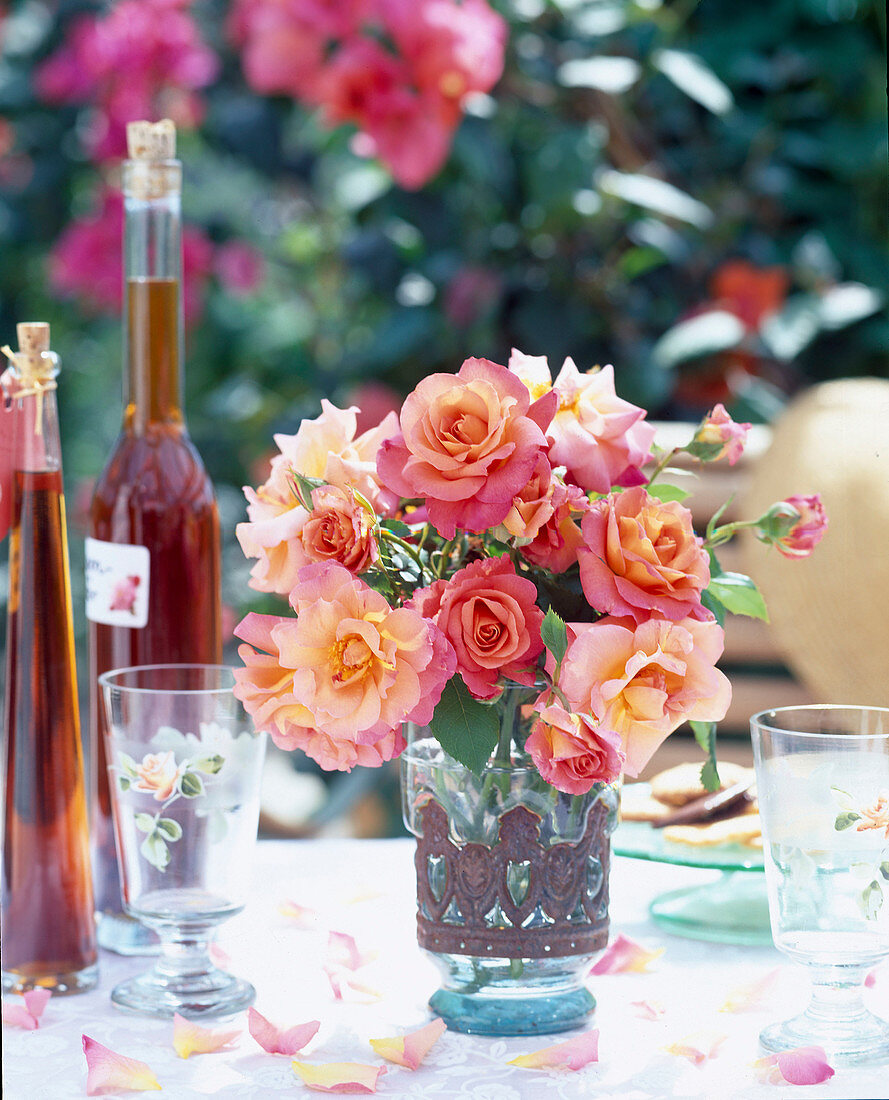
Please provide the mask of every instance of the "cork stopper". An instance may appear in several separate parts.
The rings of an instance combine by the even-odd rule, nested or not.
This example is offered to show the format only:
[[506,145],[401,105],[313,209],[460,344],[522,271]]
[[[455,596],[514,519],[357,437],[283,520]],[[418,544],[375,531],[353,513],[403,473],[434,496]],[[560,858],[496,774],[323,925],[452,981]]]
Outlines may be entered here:
[[49,351],[50,345],[50,325],[45,322],[21,322],[16,325],[19,347],[19,355],[31,359],[40,359],[43,353]]
[[144,120],[127,123],[127,134],[128,154],[130,159],[149,162],[167,161],[175,158],[176,134],[175,125],[171,119],[164,119],[155,124]]

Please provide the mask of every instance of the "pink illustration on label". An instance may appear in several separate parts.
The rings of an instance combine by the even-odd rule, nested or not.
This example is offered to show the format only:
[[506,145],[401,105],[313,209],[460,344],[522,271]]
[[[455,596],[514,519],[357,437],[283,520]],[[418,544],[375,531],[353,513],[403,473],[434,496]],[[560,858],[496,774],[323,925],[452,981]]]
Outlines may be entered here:
[[131,575],[116,583],[113,589],[109,610],[114,611],[127,611],[135,614],[136,591],[141,581],[140,577],[136,575]]

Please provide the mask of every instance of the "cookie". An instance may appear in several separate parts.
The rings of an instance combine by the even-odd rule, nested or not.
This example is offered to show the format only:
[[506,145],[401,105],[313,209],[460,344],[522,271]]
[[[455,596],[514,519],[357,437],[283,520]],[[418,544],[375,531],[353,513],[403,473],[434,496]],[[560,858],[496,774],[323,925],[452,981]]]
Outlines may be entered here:
[[[707,793],[700,780],[701,763],[683,763],[667,770],[653,777],[650,784],[651,794],[656,800],[674,807],[679,807],[694,799]],[[752,777],[752,769],[727,762],[720,762],[718,768],[721,784],[720,790]]]
[[651,797],[645,784],[626,784],[622,787],[620,802],[620,815],[622,820],[653,823],[661,820],[673,812],[673,808]]
[[739,817],[733,817],[705,824],[695,825],[668,826],[663,831],[664,839],[669,842],[696,847],[705,847],[726,844],[741,844],[752,846],[753,839],[761,836],[761,822],[758,814],[746,814]]

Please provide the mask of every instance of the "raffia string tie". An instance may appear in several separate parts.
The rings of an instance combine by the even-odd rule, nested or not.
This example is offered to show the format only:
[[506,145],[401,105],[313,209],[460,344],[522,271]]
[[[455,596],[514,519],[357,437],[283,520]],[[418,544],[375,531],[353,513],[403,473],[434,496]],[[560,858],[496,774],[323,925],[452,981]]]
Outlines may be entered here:
[[[43,435],[43,426],[44,398],[47,393],[57,389],[56,378],[41,376],[34,368],[34,357],[29,354],[13,352],[7,344],[0,349],[15,369],[15,375],[8,369],[0,377],[0,388],[2,388],[5,400],[19,400],[32,395],[36,398],[35,433],[38,437]],[[40,357],[54,364],[57,360],[53,352],[43,352]]]

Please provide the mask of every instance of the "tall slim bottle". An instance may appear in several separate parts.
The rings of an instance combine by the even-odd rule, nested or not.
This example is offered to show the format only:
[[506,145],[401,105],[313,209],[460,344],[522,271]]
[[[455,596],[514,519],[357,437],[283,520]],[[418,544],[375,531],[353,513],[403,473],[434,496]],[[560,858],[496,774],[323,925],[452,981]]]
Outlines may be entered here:
[[85,991],[97,981],[97,954],[88,831],[88,816],[80,732],[61,458],[55,389],[59,361],[49,350],[49,326],[41,322],[18,325],[20,352],[10,355],[11,397],[17,404],[15,415],[5,704],[4,709],[5,753],[0,936],[2,943],[2,983],[4,990],[22,991],[39,986],[61,993]]
[[213,487],[186,429],[181,402],[183,335],[181,288],[181,163],[175,159],[175,129],[169,119],[157,124],[138,122],[128,126],[129,159],[123,163],[125,218],[124,412],[122,430],[93,495],[86,555],[91,690],[90,715],[94,766],[94,870],[101,946],[123,953],[140,953],[149,941],[141,926],[122,916],[119,877],[114,843],[104,741],[104,715],[96,677],[114,668],[159,663],[217,663],[221,660],[219,523]]

